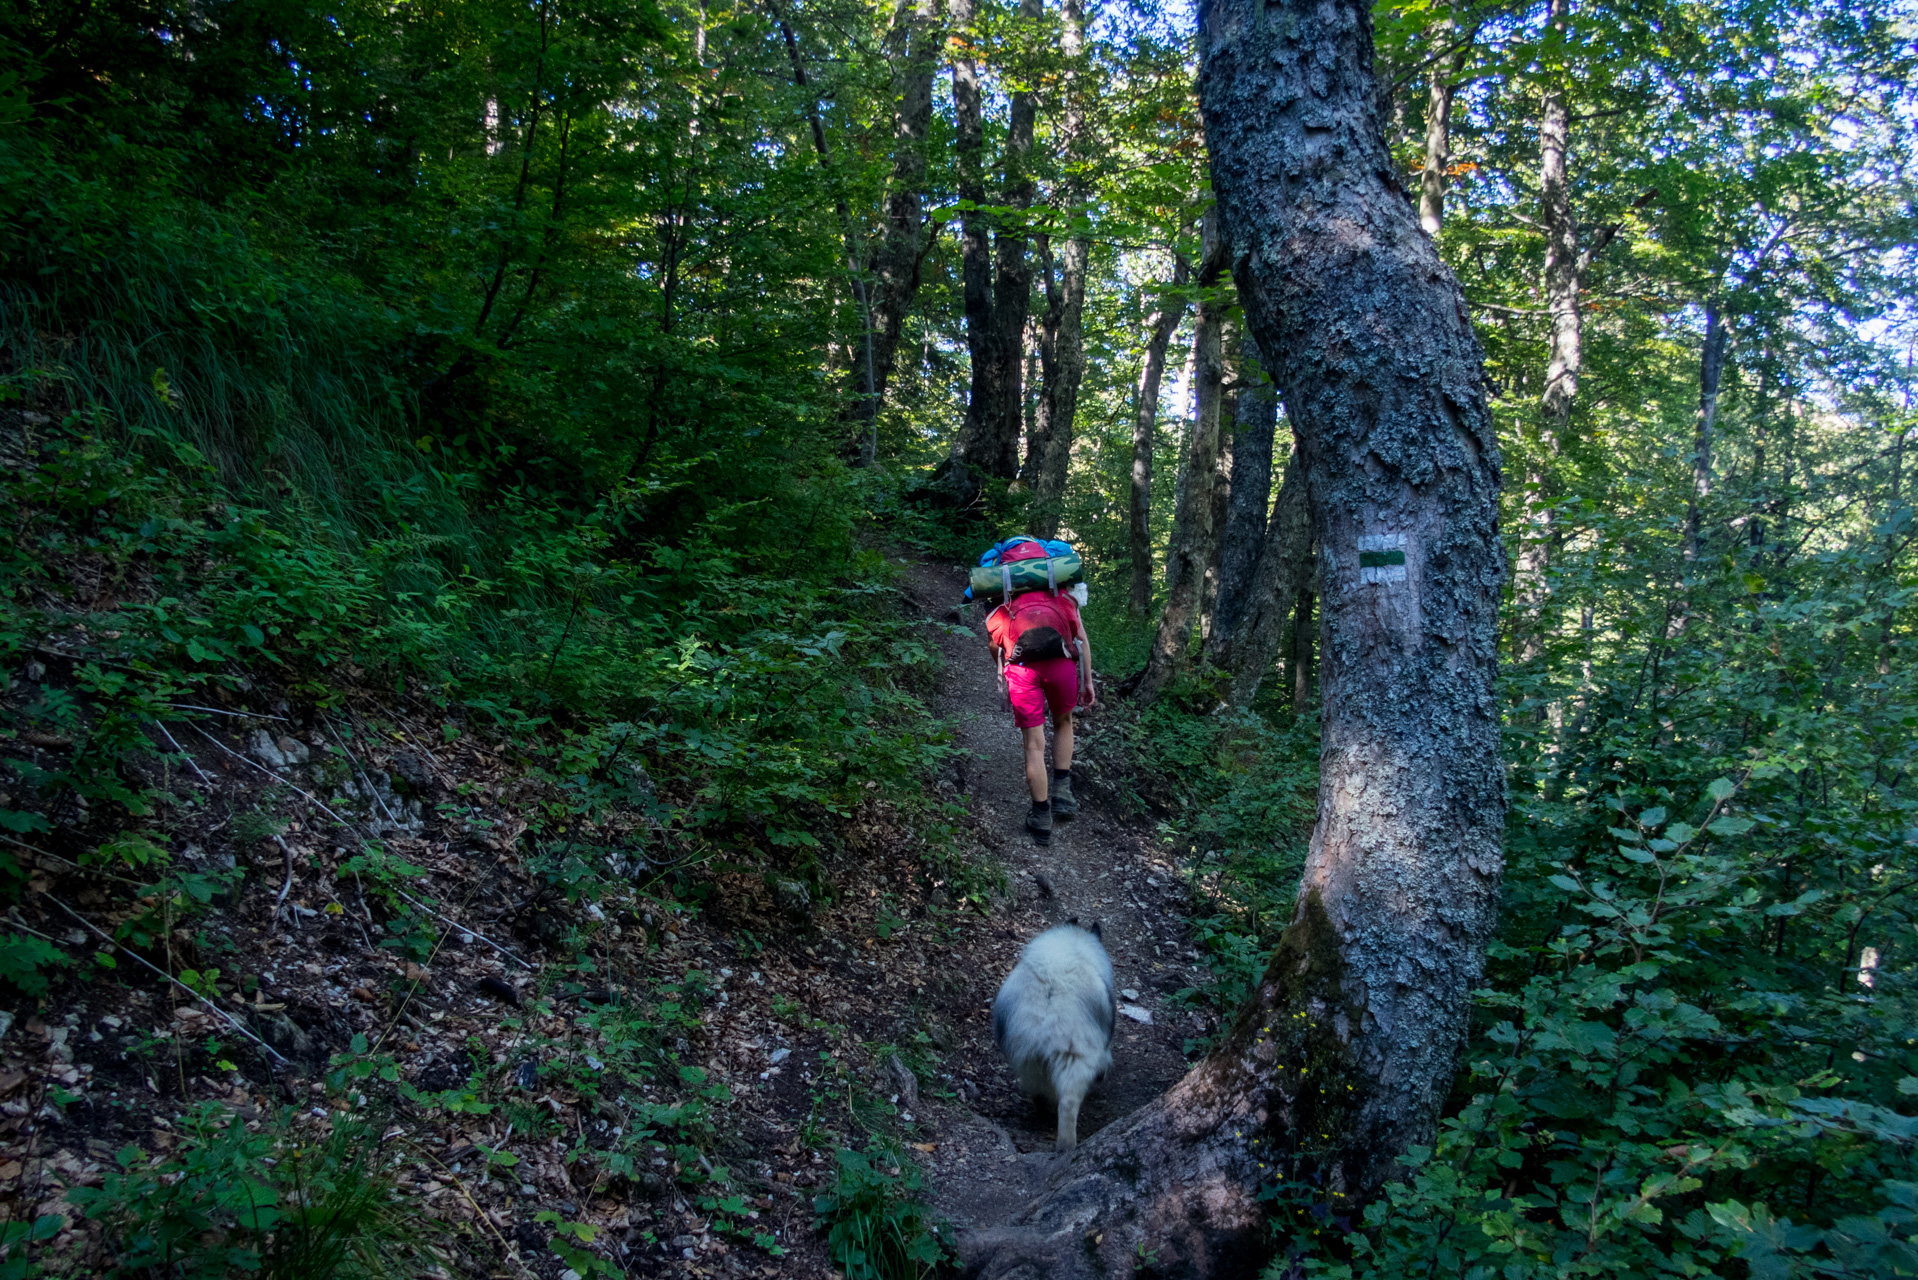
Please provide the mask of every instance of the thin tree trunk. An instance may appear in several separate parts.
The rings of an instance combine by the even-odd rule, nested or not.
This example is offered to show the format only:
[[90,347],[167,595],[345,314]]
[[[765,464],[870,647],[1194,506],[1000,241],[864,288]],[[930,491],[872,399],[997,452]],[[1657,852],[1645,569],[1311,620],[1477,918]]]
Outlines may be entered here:
[[1288,660],[1292,711],[1295,715],[1302,714],[1311,701],[1317,643],[1317,628],[1314,621],[1315,594],[1308,589],[1301,592],[1295,611],[1290,655]]
[[[863,394],[863,401],[876,407],[879,396],[875,383],[877,367],[873,308],[867,281],[860,268],[862,255],[847,201],[832,170],[832,159],[817,95],[808,94],[806,110],[818,160],[834,190],[836,212],[840,220],[844,239],[845,264],[852,292],[860,309],[862,324],[862,339],[853,349],[858,352],[850,363],[853,373],[857,379],[855,395]],[[795,32],[773,0],[767,0],[768,7],[780,30],[788,53],[795,86],[803,90],[809,89],[809,82]]]
[[1230,490],[1225,521],[1220,540],[1218,590],[1206,643],[1206,661],[1220,665],[1253,601],[1267,530],[1267,509],[1270,502],[1274,444],[1277,425],[1277,395],[1259,359],[1255,342],[1248,329],[1241,338],[1237,375],[1238,388],[1233,407]]
[[1204,576],[1216,535],[1213,518],[1214,487],[1220,448],[1221,402],[1223,390],[1222,330],[1229,304],[1218,284],[1224,258],[1215,214],[1208,214],[1203,228],[1204,259],[1199,282],[1205,292],[1200,298],[1191,359],[1195,406],[1187,448],[1183,452],[1166,565],[1166,596],[1148,661],[1134,693],[1141,706],[1151,702],[1184,667]]
[[[1568,428],[1582,366],[1581,264],[1569,193],[1570,105],[1562,80],[1547,90],[1540,118],[1540,213],[1546,239],[1543,283],[1550,323],[1550,346],[1536,446],[1529,455],[1526,472],[1526,527],[1516,563],[1517,653],[1521,662],[1536,659],[1542,651],[1549,565],[1554,539],[1548,468]],[[1548,20],[1561,46],[1565,38],[1570,0],[1550,0]]]
[[1226,702],[1235,709],[1249,706],[1279,650],[1296,603],[1307,592],[1311,574],[1311,515],[1306,493],[1306,481],[1295,455],[1288,460],[1279,494],[1264,536],[1264,545],[1247,612],[1240,630],[1220,651],[1218,662],[1233,675]]
[[1025,449],[1017,481],[1028,489],[1036,489],[1038,476],[1045,453],[1045,437],[1050,425],[1043,408],[1044,388],[1050,383],[1059,329],[1063,319],[1064,303],[1049,234],[1041,232],[1033,236],[1033,245],[1039,264],[1039,292],[1045,303],[1043,310],[1028,319],[1025,374],[1027,417]]
[[1182,292],[1191,275],[1190,264],[1183,255],[1176,255],[1172,279],[1146,324],[1147,341],[1137,384],[1133,432],[1128,537],[1130,560],[1129,611],[1134,618],[1143,618],[1150,610],[1153,573],[1150,533],[1151,476],[1161,387],[1168,344],[1187,307]]
[[870,380],[866,377],[864,345],[857,351],[852,380],[856,392],[871,384],[871,394],[859,394],[850,415],[861,424],[861,461],[868,466],[876,461],[878,417],[895,363],[903,328],[921,280],[921,267],[929,242],[923,207],[927,170],[926,146],[932,113],[934,71],[943,34],[938,28],[940,0],[900,0],[886,44],[894,93],[893,168],[883,211],[883,233],[871,256],[872,365]]
[[1690,565],[1697,560],[1701,546],[1701,507],[1711,492],[1713,437],[1728,339],[1716,300],[1706,304],[1706,325],[1700,369],[1700,388],[1692,455],[1692,484],[1688,500],[1682,553],[1690,576]]
[[1202,10],[1200,96],[1224,238],[1233,247],[1239,296],[1286,399],[1310,493],[1324,596],[1320,809],[1294,913],[1271,962],[1216,1053],[1162,1097],[1085,1142],[1009,1226],[967,1235],[962,1245],[971,1275],[1000,1277],[1253,1275],[1273,1247],[1261,1184],[1322,1199],[1306,1208],[1353,1223],[1411,1145],[1429,1143],[1456,1067],[1497,906],[1505,809],[1494,676],[1502,555],[1497,538],[1498,452],[1477,345],[1461,292],[1398,186],[1378,125],[1371,59],[1371,6],[1363,0],[1213,0]]
[[[1436,57],[1432,62],[1429,79],[1424,162],[1420,178],[1419,216],[1422,228],[1436,240],[1441,231],[1444,213],[1444,197],[1451,158],[1449,120],[1458,77],[1466,61],[1471,37],[1467,36],[1456,51]],[[1457,37],[1457,28],[1449,17],[1441,17],[1432,26],[1433,43],[1442,47]]]
[[[1542,429],[1555,442],[1563,437],[1575,397],[1582,364],[1582,321],[1579,303],[1579,259],[1576,228],[1572,215],[1569,187],[1570,104],[1563,84],[1555,84],[1546,93],[1540,119],[1540,212],[1547,243],[1543,279],[1550,324],[1550,353],[1541,405]],[[1564,39],[1570,0],[1550,0],[1549,20],[1561,43]]]
[[[1086,366],[1083,315],[1091,242],[1081,209],[1086,189],[1075,168],[1069,167],[1067,180],[1060,184],[1059,198],[1072,229],[1059,254],[1056,305],[1049,295],[1049,317],[1052,321],[1052,358],[1045,370],[1039,408],[1041,449],[1034,477],[1032,534],[1049,539],[1057,535],[1070,460],[1077,405]],[[1084,91],[1078,66],[1084,48],[1085,0],[1063,0],[1061,46],[1068,68],[1063,87],[1065,101],[1060,141],[1071,167],[1085,143]]]
[[[993,252],[983,352],[974,347],[973,397],[981,404],[969,406],[968,426],[975,433],[966,453],[967,461],[984,466],[989,473],[1010,479],[1018,476],[1023,422],[1023,341],[1030,305],[1031,279],[1024,211],[1030,206],[1036,187],[1028,166],[1037,112],[1036,95],[1027,89],[1012,93],[1003,156],[1003,185],[998,204],[1008,212],[993,217]],[[1020,17],[1033,22],[1042,16],[1041,0],[1021,0]],[[967,280],[970,339],[972,281]]]
[[[1233,396],[1222,392],[1220,407],[1220,438],[1211,487],[1210,535],[1198,605],[1199,625],[1202,653],[1209,653],[1218,601],[1223,557],[1223,536],[1230,511],[1230,492],[1234,462],[1232,454],[1233,434],[1225,427],[1234,417]],[[1222,351],[1230,348],[1232,335],[1229,325],[1221,343]],[[1226,371],[1222,365],[1221,377],[1223,382]]]
[[1060,291],[1062,304],[1053,345],[1053,358],[1044,381],[1040,402],[1043,448],[1035,486],[1034,535],[1052,539],[1057,534],[1070,460],[1078,400],[1086,367],[1083,333],[1083,311],[1090,251],[1090,239],[1076,235],[1066,243],[1060,257]]
[[997,423],[991,420],[992,276],[990,217],[985,211],[983,102],[978,67],[970,52],[979,38],[973,27],[976,0],[951,0],[952,24],[961,53],[952,60],[951,73],[955,111],[958,194],[966,204],[961,241],[964,314],[970,362],[970,384],[967,413],[958,442],[957,457],[991,474],[998,471]]

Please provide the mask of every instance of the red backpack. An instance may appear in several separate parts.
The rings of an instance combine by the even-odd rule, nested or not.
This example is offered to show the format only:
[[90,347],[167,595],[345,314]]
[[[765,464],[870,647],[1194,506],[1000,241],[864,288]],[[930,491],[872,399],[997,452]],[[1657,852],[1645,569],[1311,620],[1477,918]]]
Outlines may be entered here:
[[1078,655],[1076,609],[1070,598],[1042,590],[1023,593],[999,606],[987,619],[988,636],[1007,662],[1025,664],[1058,658],[1076,659]]

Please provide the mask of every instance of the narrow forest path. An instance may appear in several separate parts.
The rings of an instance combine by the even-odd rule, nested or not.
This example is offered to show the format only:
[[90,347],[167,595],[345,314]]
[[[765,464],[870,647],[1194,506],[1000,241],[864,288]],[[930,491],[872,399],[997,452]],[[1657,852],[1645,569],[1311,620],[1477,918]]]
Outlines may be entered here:
[[[961,1021],[947,1068],[960,1083],[960,1098],[950,1103],[931,1102],[922,1112],[937,1138],[925,1161],[940,1210],[961,1230],[1003,1221],[1040,1190],[1055,1162],[1053,1117],[1022,1097],[992,1039],[989,1002],[1027,939],[1069,918],[1100,923],[1124,1007],[1150,1018],[1148,1023],[1121,1012],[1115,1037],[1113,1070],[1088,1098],[1080,1119],[1081,1141],[1159,1095],[1186,1071],[1183,1043],[1202,1029],[1195,1014],[1166,1004],[1167,994],[1200,983],[1201,972],[1185,932],[1186,895],[1171,856],[1145,830],[1126,824],[1094,788],[1079,784],[1080,816],[1056,826],[1050,846],[1038,847],[1023,827],[1027,804],[1022,747],[984,642],[980,610],[958,608],[967,580],[961,568],[919,563],[907,578],[910,597],[933,621],[971,626],[974,636],[945,632],[940,641],[947,661],[937,708],[955,723],[962,754],[954,781],[976,822],[980,840],[1009,874],[1009,900],[987,928],[976,932],[975,970],[966,976],[976,1007]],[[1099,734],[1099,712],[1081,713],[1080,738]]]

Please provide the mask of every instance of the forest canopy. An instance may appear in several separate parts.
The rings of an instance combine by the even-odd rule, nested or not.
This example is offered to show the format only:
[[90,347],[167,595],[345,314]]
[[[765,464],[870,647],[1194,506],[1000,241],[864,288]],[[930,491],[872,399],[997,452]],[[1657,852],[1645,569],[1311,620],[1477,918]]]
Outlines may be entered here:
[[[1131,708],[1122,732],[1168,837],[1185,850],[1219,1001],[1250,991],[1293,914],[1318,769],[1323,576],[1278,352],[1261,352],[1219,227],[1192,9],[1079,0],[21,0],[0,14],[0,448],[6,456],[3,665],[17,671],[75,624],[98,664],[73,693],[5,701],[0,828],[81,855],[158,811],[118,764],[159,712],[258,668],[310,699],[345,681],[441,706],[542,747],[552,778],[599,779],[621,756],[683,786],[662,830],[807,881],[822,831],[870,795],[907,796],[950,747],[921,698],[933,649],[894,609],[888,555],[967,559],[1012,532],[1070,539],[1088,562],[1098,663]],[[1392,183],[1457,281],[1479,344],[1503,471],[1497,709],[1508,810],[1499,913],[1458,1074],[1433,1131],[1379,1197],[1351,1212],[1310,1181],[1310,1149],[1267,1187],[1275,1275],[1903,1276],[1918,1273],[1918,692],[1912,664],[1918,360],[1918,10],[1903,0],[1547,0],[1482,4],[1413,1],[1373,7],[1375,107]],[[36,995],[59,965],[13,935],[3,978]],[[29,894],[29,867],[6,864],[8,900]],[[22,742],[81,743],[57,764]]]

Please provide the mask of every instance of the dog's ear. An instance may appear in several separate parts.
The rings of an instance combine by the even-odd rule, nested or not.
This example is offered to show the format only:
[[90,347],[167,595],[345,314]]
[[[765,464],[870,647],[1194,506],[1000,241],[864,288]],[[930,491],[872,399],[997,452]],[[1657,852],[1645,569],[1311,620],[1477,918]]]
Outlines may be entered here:
[[1103,936],[1100,922],[1096,920],[1089,926],[1089,932],[1098,940],[1103,941]]

